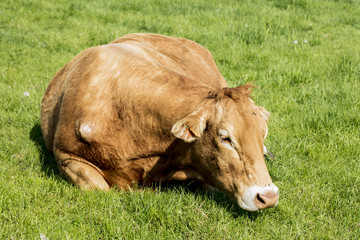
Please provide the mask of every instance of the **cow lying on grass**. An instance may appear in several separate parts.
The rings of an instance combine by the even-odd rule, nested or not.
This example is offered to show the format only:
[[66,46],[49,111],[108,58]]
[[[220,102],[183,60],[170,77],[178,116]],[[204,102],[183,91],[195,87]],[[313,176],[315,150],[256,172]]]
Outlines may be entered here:
[[115,185],[125,189],[132,186],[134,182],[145,186],[160,181],[183,180],[194,179],[211,185],[219,189],[231,198],[237,201],[241,208],[252,211],[275,206],[278,200],[278,188],[273,184],[264,161],[263,143],[267,133],[267,122],[269,114],[264,108],[256,106],[250,98],[249,84],[230,89],[219,71],[209,51],[200,45],[190,40],[151,34],[128,34],[109,44],[88,49],[82,52],[61,69],[50,82],[43,99],[41,113],[41,128],[46,145],[54,154],[61,174],[83,190],[92,188],[106,190]]

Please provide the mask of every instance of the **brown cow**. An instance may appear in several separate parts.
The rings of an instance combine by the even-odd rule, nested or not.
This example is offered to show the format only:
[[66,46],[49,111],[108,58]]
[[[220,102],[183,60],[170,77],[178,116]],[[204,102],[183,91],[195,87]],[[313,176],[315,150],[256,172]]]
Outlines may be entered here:
[[249,85],[230,88],[220,73],[209,51],[200,45],[190,40],[151,34],[129,34],[118,39],[109,44],[88,49],[82,52],[61,69],[50,82],[42,102],[41,125],[43,136],[48,149],[53,151],[61,174],[73,183],[83,189],[93,188],[106,190],[115,185],[125,189],[136,183],[144,185],[162,181],[194,179],[214,186],[236,201],[244,209],[252,211],[275,206],[278,200],[278,188],[273,184],[266,167],[263,155],[263,143],[267,133],[268,112],[261,107],[256,107],[250,97]]

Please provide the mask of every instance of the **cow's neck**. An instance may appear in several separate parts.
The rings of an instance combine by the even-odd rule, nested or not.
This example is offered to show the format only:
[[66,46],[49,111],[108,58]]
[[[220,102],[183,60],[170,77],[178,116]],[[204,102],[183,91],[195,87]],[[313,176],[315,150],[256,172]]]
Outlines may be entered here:
[[[143,173],[142,180],[140,181],[143,185],[147,185],[154,182],[162,182],[174,180],[188,180],[183,178],[185,173],[191,171],[191,159],[190,157],[191,153],[191,149],[190,144],[183,141],[179,139],[175,139],[170,145],[164,154],[156,158],[151,159],[151,162],[149,161],[151,167],[146,169]],[[175,175],[180,172],[178,171],[182,171],[181,175]]]

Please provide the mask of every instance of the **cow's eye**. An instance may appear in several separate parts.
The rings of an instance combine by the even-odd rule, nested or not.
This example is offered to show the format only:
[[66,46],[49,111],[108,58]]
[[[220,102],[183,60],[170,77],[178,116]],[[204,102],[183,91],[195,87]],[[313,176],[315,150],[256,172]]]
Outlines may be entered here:
[[229,146],[234,147],[233,143],[230,138],[228,134],[221,134],[220,132],[220,139],[222,143]]
[[224,137],[226,138],[221,138],[222,142],[225,143],[230,144],[231,146],[232,143],[230,138],[228,137]]

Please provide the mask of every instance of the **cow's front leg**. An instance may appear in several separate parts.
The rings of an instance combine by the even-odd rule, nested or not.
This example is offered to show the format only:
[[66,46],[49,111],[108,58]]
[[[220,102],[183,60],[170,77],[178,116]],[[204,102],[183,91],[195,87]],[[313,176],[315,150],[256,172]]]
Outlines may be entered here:
[[76,156],[72,156],[68,154],[63,154],[55,154],[56,158],[59,168],[61,174],[67,179],[75,185],[82,189],[90,189],[109,190],[109,185],[104,178],[101,172],[102,171],[86,160]]
[[163,182],[168,181],[181,181],[192,180],[196,180],[202,182],[204,182],[204,180],[201,176],[201,175],[196,172],[195,170],[188,168],[185,169],[175,170],[166,175],[160,179],[158,180]]
[[199,188],[206,192],[207,192],[211,193],[216,191],[216,188],[207,183],[202,176],[192,169],[180,169],[182,170],[177,170],[172,172],[163,178],[161,181],[179,181],[196,180],[201,185],[198,185]]

